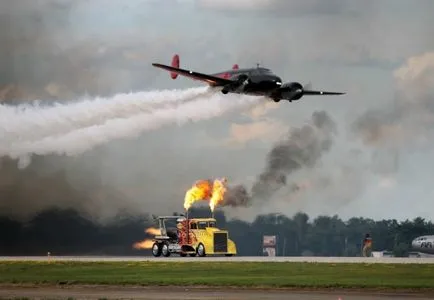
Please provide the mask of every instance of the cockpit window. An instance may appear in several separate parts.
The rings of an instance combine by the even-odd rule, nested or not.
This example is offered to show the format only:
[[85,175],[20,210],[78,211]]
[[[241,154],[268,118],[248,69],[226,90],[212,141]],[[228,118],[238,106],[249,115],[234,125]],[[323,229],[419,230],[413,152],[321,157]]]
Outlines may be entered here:
[[209,223],[209,227],[215,227],[215,222],[214,221],[210,221]]
[[266,68],[255,68],[257,69],[252,69],[252,71],[250,73],[253,75],[257,75],[261,74],[270,75],[272,74],[271,70]]

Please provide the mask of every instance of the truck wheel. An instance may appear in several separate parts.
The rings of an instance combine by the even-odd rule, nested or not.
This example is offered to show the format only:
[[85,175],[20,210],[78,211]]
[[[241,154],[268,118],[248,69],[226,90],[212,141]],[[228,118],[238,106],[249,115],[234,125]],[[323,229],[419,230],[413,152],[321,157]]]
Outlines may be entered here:
[[200,257],[204,257],[206,256],[205,249],[204,245],[201,242],[198,246],[197,251],[197,255]]
[[161,245],[159,243],[155,242],[152,247],[152,253],[154,257],[158,257],[160,256],[162,252]]
[[186,257],[188,255],[185,253],[180,253],[181,258],[182,257]]
[[190,257],[196,257],[196,253],[192,253],[191,252]]
[[169,249],[168,244],[163,244],[162,249],[162,255],[165,257],[169,257],[171,253],[170,253]]

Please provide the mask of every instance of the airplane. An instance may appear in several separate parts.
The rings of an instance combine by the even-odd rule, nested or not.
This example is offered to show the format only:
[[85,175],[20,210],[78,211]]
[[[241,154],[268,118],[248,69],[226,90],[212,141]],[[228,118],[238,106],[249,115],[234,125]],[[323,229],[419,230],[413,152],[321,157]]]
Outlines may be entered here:
[[179,68],[180,64],[180,58],[178,54],[173,55],[171,66],[158,63],[152,63],[153,66],[159,68],[169,71],[172,79],[176,79],[179,74],[193,79],[206,82],[212,87],[217,88],[221,88],[221,92],[224,94],[232,93],[249,95],[264,96],[271,99],[275,102],[282,100],[287,100],[291,102],[299,99],[306,95],[342,95],[347,93],[339,92],[315,91],[303,86],[298,82],[289,82],[283,83],[281,78],[275,74],[268,68],[262,67],[258,64],[256,68],[246,68],[240,69],[238,64],[234,64],[231,70],[227,70],[216,73],[209,74],[205,74],[189,70]]
[[414,239],[411,243],[412,249],[415,251],[425,255],[428,256],[434,255],[434,235],[427,235],[423,236],[420,236]]

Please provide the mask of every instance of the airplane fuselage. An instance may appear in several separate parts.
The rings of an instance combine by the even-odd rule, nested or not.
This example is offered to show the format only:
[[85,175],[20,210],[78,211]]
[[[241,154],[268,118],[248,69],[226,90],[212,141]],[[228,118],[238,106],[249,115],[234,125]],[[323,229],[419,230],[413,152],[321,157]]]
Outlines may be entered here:
[[434,255],[434,235],[427,235],[425,236],[421,236],[414,239],[411,244],[413,250],[422,253],[427,254]]
[[233,87],[228,86],[216,85],[212,86],[222,86],[224,93],[230,92],[234,93],[252,95],[270,96],[282,86],[282,79],[278,76],[273,73],[268,69],[259,67],[257,68],[250,68],[234,70],[229,70],[222,72],[211,74],[214,76],[221,77],[226,79],[237,80],[237,84],[234,84]]

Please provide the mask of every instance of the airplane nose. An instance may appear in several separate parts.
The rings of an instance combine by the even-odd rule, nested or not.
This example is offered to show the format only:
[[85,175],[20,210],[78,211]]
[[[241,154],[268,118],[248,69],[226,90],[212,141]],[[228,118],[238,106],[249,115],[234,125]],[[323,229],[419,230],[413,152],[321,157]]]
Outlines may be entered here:
[[414,239],[411,243],[412,248],[417,248],[418,246],[418,244],[417,239]]

